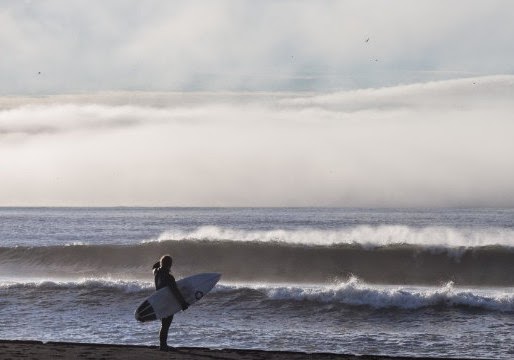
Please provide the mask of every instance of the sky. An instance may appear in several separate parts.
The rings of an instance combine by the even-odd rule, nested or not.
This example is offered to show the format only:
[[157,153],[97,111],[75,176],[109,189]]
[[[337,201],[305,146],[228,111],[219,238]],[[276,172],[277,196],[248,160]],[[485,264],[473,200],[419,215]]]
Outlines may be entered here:
[[514,206],[514,148],[512,144],[514,99],[514,34],[512,27],[514,4],[510,1],[250,1],[0,1],[0,206],[377,206],[381,207],[438,206]]

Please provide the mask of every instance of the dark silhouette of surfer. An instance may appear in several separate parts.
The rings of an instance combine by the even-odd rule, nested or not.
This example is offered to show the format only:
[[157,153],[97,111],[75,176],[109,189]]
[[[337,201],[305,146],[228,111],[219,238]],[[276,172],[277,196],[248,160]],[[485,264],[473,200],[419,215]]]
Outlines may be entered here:
[[[155,283],[156,291],[167,286],[169,287],[173,294],[179,302],[183,310],[187,309],[189,305],[185,300],[178,288],[174,277],[171,275],[170,271],[172,264],[172,259],[170,255],[165,255],[161,257],[160,261],[153,265],[153,271],[155,279]],[[161,319],[161,327],[159,335],[160,343],[159,351],[169,351],[174,349],[168,346],[167,343],[168,333],[173,319],[173,315],[169,316],[169,317]]]

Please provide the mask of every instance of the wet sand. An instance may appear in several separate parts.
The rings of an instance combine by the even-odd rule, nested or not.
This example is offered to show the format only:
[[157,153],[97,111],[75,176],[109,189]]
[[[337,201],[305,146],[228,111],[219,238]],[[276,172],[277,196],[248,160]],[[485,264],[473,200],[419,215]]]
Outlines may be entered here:
[[318,353],[285,352],[250,350],[224,349],[220,350],[201,348],[179,348],[171,352],[159,352],[156,347],[142,346],[75,343],[53,342],[44,343],[35,341],[8,341],[0,340],[0,360],[15,359],[38,359],[42,360],[51,359],[123,359],[127,360],[146,359],[176,359],[181,360],[192,359],[199,360],[218,359],[231,360],[240,359],[247,360],[254,359],[293,360],[300,359],[323,360],[335,359],[342,360],[358,360],[419,359],[429,359],[425,358],[391,357],[385,356],[362,356],[338,354]]

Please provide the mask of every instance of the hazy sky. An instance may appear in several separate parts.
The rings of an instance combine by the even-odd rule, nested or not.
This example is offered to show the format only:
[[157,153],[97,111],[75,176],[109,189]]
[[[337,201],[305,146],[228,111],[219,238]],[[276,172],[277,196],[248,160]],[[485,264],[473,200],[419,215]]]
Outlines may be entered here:
[[75,92],[98,90],[307,90],[338,90],[468,76],[514,73],[514,32],[512,28],[514,5],[512,1],[435,0],[353,1],[243,1],[203,1],[75,0],[71,1],[43,0],[34,1],[0,0],[0,94],[29,94]]
[[514,206],[514,74],[513,1],[128,1],[0,1],[0,205],[319,206]]

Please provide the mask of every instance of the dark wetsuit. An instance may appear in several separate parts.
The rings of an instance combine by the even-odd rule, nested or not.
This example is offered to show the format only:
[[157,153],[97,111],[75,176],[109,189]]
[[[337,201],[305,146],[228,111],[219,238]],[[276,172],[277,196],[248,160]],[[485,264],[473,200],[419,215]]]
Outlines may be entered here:
[[[159,263],[156,263],[153,268],[154,275],[155,279],[155,284],[156,290],[169,286],[172,292],[181,304],[183,309],[187,308],[187,304],[183,297],[178,289],[175,279],[169,272],[169,269],[166,269],[159,267]],[[173,315],[169,316],[169,317],[161,319],[161,329],[159,335],[161,348],[163,347],[167,347],[167,340],[169,329],[173,319]]]

